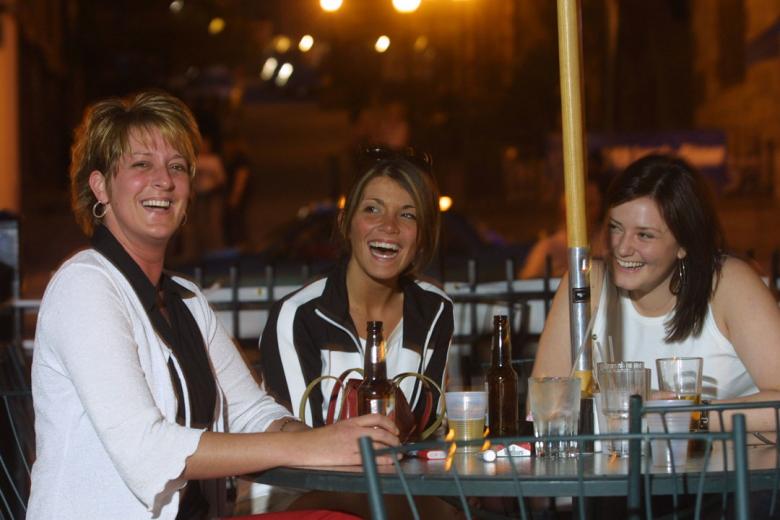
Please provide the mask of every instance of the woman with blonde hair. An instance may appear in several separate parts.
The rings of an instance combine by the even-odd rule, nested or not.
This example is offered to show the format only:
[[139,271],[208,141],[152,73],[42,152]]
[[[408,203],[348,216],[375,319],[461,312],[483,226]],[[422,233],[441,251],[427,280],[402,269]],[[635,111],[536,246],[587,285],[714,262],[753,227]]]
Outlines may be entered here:
[[[368,435],[380,444],[397,444],[397,429],[388,418],[372,414],[311,431],[260,389],[197,285],[163,270],[166,246],[186,218],[200,137],[193,115],[181,101],[163,92],[145,92],[125,98],[103,100],[88,109],[75,137],[70,175],[74,214],[91,241],[91,248],[74,255],[60,267],[47,287],[38,316],[32,372],[37,454],[32,473],[32,487],[27,519],[138,518],[201,519],[224,513],[224,484],[221,477],[258,471],[281,465],[331,465],[360,463],[357,438]],[[290,517],[306,518],[298,511]]]

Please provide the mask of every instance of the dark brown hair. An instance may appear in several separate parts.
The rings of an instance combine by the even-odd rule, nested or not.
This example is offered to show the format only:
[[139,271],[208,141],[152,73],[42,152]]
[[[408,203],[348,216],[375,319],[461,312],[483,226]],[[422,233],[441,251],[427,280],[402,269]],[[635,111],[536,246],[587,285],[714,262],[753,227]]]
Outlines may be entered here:
[[379,177],[387,177],[397,182],[412,197],[416,210],[417,232],[417,250],[415,258],[405,274],[418,274],[428,265],[435,255],[438,246],[440,225],[439,200],[439,191],[433,176],[410,160],[400,155],[380,160],[367,169],[353,184],[346,198],[345,204],[338,222],[338,234],[344,251],[350,253],[349,233],[352,220],[363,196],[367,184],[373,179]]
[[686,253],[672,276],[670,289],[677,297],[673,315],[666,323],[666,342],[680,342],[692,335],[697,336],[701,333],[708,310],[708,305],[721,270],[724,247],[723,233],[712,200],[711,192],[704,178],[686,162],[676,157],[652,154],[635,161],[612,181],[606,196],[606,205],[609,209],[638,198],[649,197],[655,201],[667,226]]

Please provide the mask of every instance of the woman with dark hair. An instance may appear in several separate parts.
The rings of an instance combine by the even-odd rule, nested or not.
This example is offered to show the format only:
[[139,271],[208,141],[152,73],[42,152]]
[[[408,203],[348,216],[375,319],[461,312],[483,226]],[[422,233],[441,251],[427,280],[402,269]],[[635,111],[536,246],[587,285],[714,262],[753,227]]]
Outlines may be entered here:
[[[367,321],[383,321],[387,347],[387,374],[389,378],[405,372],[423,373],[441,385],[453,328],[453,304],[441,289],[417,276],[435,254],[439,231],[438,190],[428,164],[415,155],[375,148],[367,153],[370,164],[353,185],[338,216],[338,233],[345,255],[331,272],[278,302],[271,311],[260,342],[263,381],[273,396],[293,411],[297,411],[307,385],[321,375],[339,376],[348,369],[362,368]],[[325,379],[310,393],[305,422],[313,426],[324,424],[334,380]],[[400,385],[418,418],[425,407],[425,399],[420,399],[420,383],[409,378]]]
[[[595,359],[611,348],[616,359],[643,361],[654,371],[656,358],[693,356],[704,358],[703,398],[736,401],[758,401],[780,399],[780,310],[766,285],[747,263],[725,254],[723,235],[705,180],[683,160],[663,155],[649,155],[633,163],[612,182],[606,197],[608,236],[607,253],[604,262],[593,261],[591,274],[592,302],[596,303],[592,339],[603,347],[594,349]],[[542,336],[533,372],[534,376],[568,374],[571,364],[568,306],[568,279],[563,277]],[[749,414],[749,427],[755,429],[774,429],[774,419],[760,411]]]

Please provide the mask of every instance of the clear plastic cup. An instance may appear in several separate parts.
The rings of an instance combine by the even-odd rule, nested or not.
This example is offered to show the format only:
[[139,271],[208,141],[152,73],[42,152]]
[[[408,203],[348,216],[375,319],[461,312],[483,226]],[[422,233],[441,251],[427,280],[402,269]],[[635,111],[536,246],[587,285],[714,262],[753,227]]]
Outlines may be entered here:
[[[678,469],[686,464],[688,451],[688,439],[675,440],[652,440],[651,446],[653,465],[658,467],[673,468]],[[649,432],[654,433],[689,433],[690,419],[690,411],[680,411],[682,412],[652,413],[646,413],[646,423]],[[683,400],[651,400],[646,402],[645,406],[657,406],[672,407],[684,409],[690,406],[690,402]],[[665,417],[666,425],[666,431],[664,427],[664,420],[661,416]]]
[[479,451],[481,446],[477,444],[467,446],[465,443],[482,439],[484,431],[487,405],[487,391],[453,391],[445,393],[448,423],[450,428],[454,430],[454,438],[458,451],[464,452]]

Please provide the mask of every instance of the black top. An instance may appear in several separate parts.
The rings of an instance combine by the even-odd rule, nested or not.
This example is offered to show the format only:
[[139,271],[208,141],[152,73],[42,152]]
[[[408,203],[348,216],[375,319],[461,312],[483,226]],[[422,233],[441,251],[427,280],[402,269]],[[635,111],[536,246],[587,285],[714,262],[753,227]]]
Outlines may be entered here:
[[[192,428],[210,428],[213,421],[217,395],[214,377],[201,332],[192,315],[182,299],[195,297],[193,293],[173,280],[165,272],[161,275],[159,286],[155,287],[141,269],[106,227],[98,225],[92,238],[92,246],[112,263],[125,277],[131,285],[148,315],[156,333],[170,349],[178,362],[185,379],[190,403],[191,423]],[[181,499],[178,519],[202,518],[208,511],[208,505],[196,482],[190,481]],[[177,423],[185,425],[185,415],[182,384],[170,358],[168,365],[178,402]]]
[[[278,301],[271,309],[261,338],[260,347],[262,376],[266,388],[276,401],[293,411],[297,410],[299,402],[291,402],[291,395],[300,395],[307,384],[323,373],[323,359],[330,359],[329,372],[336,375],[362,364],[353,363],[354,357],[341,354],[361,352],[356,328],[349,312],[349,302],[346,280],[348,257],[344,257],[326,276],[324,287],[317,293],[310,284]],[[452,302],[444,294],[423,288],[410,277],[401,277],[399,283],[404,294],[402,348],[410,351],[403,357],[409,361],[402,370],[423,373],[441,385],[454,326]],[[300,363],[303,377],[303,386],[289,389],[281,356],[291,354],[287,348],[280,348],[280,343],[293,344]],[[325,422],[322,411],[325,398],[318,384],[308,397],[314,426],[322,426]],[[422,390],[418,380],[408,398],[409,404],[417,402],[413,410],[418,420],[423,416],[426,406],[426,399],[417,399]],[[434,396],[433,411],[438,407],[438,396]],[[285,305],[288,312],[280,313]],[[418,361],[413,365],[415,353]],[[431,414],[431,421],[435,420],[435,414]]]

